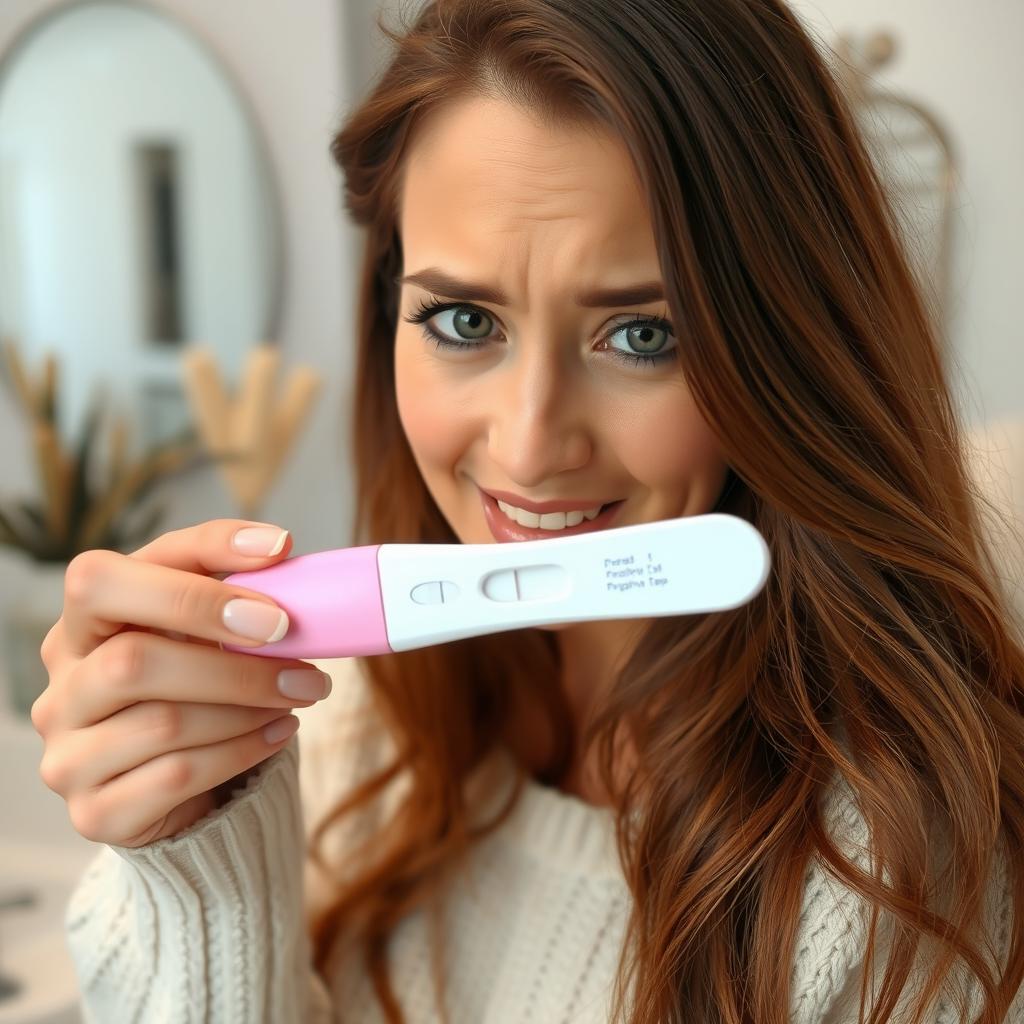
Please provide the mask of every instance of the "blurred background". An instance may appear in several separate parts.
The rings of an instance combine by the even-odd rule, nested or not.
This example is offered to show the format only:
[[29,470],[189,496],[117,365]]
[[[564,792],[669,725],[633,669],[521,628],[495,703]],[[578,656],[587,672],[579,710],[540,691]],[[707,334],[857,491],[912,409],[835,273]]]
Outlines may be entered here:
[[[73,984],[57,924],[63,895],[92,846],[71,831],[62,802],[38,781],[40,742],[26,719],[31,702],[47,681],[37,653],[44,634],[60,615],[64,571],[72,555],[91,546],[130,549],[170,529],[223,515],[258,519],[290,528],[298,554],[350,544],[352,513],[347,409],[352,386],[354,294],[361,237],[342,210],[340,176],[328,156],[332,132],[368,87],[387,50],[374,22],[381,10],[391,25],[416,0],[305,0],[301,5],[257,0],[79,0],[4,0],[0,9],[0,665],[0,1022],[75,1020]],[[866,136],[905,218],[906,241],[941,330],[950,381],[977,452],[976,473],[992,500],[1018,524],[1024,522],[1024,334],[1014,310],[1022,265],[1024,134],[1018,99],[1024,94],[1024,5],[1017,0],[794,0],[792,5],[821,46],[837,59]],[[1009,588],[1018,602],[1022,565],[1016,539],[996,534]],[[46,985],[31,972],[45,962]]]

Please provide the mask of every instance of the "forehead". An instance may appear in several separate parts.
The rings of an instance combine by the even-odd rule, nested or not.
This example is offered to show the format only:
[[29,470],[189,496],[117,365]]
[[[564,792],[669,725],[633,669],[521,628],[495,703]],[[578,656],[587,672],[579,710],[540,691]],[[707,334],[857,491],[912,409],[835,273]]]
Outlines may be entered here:
[[446,252],[470,261],[486,258],[491,265],[497,252],[510,256],[558,246],[577,261],[590,255],[632,264],[641,262],[656,271],[655,244],[645,197],[623,140],[600,128],[546,126],[530,112],[497,99],[475,97],[444,106],[419,126],[405,162],[400,203],[400,230],[404,251],[417,261],[440,262]]

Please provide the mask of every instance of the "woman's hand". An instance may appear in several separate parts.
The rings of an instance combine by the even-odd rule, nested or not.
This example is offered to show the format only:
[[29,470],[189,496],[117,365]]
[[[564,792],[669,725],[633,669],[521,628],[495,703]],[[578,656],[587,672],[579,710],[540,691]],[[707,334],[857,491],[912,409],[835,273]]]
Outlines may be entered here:
[[[310,706],[330,691],[330,679],[304,662],[220,650],[219,642],[263,644],[273,634],[282,610],[269,598],[210,576],[263,568],[287,557],[291,538],[276,555],[242,554],[231,545],[235,533],[253,525],[242,520],[220,519],[165,534],[130,555],[100,549],[79,553],[67,567],[63,613],[42,642],[40,654],[49,674],[48,686],[31,707],[32,724],[45,742],[39,773],[47,786],[65,799],[74,829],[92,841],[135,848],[178,833],[218,806],[217,788],[259,764],[283,746],[299,725],[290,708]],[[279,689],[280,678],[309,687],[290,697]],[[279,530],[263,527],[264,551],[269,550]]]

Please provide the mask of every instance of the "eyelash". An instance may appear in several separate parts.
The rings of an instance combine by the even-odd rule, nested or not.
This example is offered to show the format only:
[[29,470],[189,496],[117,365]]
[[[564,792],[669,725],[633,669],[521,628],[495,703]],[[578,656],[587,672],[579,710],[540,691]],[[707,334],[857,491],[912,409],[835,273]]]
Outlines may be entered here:
[[[444,302],[432,298],[431,302],[421,304],[417,310],[408,317],[402,318],[407,322],[423,325],[423,334],[434,342],[436,347],[457,350],[469,349],[482,347],[481,343],[452,341],[439,333],[426,322],[439,312],[454,308],[465,308],[477,310],[490,317],[485,311],[465,302]],[[626,329],[636,326],[655,326],[665,330],[674,337],[672,324],[663,318],[638,312],[633,320],[618,325],[604,338],[606,340]],[[650,366],[657,365],[675,357],[675,347],[666,352],[653,356],[642,354],[631,354],[612,349],[613,357],[624,363],[631,363],[635,367],[642,362]]]

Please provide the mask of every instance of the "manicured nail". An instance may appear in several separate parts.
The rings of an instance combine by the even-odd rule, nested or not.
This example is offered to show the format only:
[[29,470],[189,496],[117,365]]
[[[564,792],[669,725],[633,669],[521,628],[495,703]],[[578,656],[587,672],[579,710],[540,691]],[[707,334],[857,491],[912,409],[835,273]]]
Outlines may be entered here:
[[275,744],[292,735],[298,728],[300,723],[297,716],[290,714],[273,721],[263,728],[263,734],[267,744]]
[[285,669],[278,674],[278,689],[283,696],[293,699],[305,701],[318,700],[322,699],[330,693],[331,687],[331,680],[329,674],[313,669]]
[[274,605],[249,599],[235,598],[226,604],[223,611],[223,621],[225,626],[234,633],[241,636],[266,643],[274,643],[283,638],[289,627],[289,620],[286,612]]
[[287,539],[289,531],[278,527],[269,526],[243,528],[237,531],[232,538],[232,546],[235,551],[248,555],[263,556],[275,556],[282,551]]

